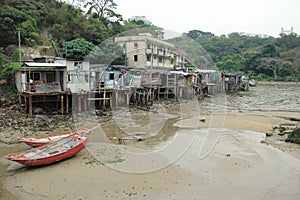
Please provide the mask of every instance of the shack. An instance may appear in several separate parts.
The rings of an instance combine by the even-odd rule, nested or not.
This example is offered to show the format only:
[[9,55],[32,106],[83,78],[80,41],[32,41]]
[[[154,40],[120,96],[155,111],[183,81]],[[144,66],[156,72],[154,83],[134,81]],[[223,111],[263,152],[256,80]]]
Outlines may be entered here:
[[199,73],[201,77],[201,84],[203,85],[202,89],[204,94],[209,95],[211,95],[223,93],[225,92],[225,87],[222,74],[220,71],[212,70],[203,70],[201,69],[196,72]]
[[225,86],[226,93],[227,92],[233,92],[244,91],[248,91],[249,89],[249,87],[248,82],[249,84],[248,78],[237,73],[225,73],[225,71],[222,75],[224,80]]
[[58,111],[60,107],[60,112],[68,111],[68,104],[67,85],[66,78],[67,74],[67,70],[66,65],[51,62],[49,63],[23,62],[22,68],[18,69],[15,75],[15,83],[19,93],[20,98],[20,103],[24,103],[25,109],[29,114],[29,116],[32,116],[34,107],[42,107],[47,105],[50,103],[55,103]]
[[93,109],[102,109],[108,107],[112,108],[117,107],[121,105],[128,105],[129,98],[128,95],[128,89],[124,89],[128,83],[126,77],[126,71],[122,67],[114,66],[110,66],[99,64],[91,65],[90,70],[91,77],[90,78],[90,88],[88,100],[88,104],[91,105]]

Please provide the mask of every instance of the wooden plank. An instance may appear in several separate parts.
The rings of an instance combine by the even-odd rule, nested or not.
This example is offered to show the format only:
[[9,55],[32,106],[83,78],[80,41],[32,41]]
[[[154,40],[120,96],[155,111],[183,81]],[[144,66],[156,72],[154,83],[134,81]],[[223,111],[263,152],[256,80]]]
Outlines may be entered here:
[[101,100],[110,100],[110,98],[87,98],[88,101]]

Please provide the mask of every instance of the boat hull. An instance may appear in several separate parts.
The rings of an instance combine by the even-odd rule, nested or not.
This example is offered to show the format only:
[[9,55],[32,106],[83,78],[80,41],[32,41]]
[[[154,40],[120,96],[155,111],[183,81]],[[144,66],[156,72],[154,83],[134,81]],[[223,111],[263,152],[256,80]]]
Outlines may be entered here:
[[[80,152],[85,146],[89,138],[85,137],[78,143],[78,144],[71,148],[67,150],[59,152],[59,150],[58,149],[56,154],[56,149],[57,149],[62,146],[58,146],[58,148],[52,148],[52,150],[53,154],[48,152],[47,152],[46,156],[39,156],[39,158],[35,157],[35,155],[43,155],[44,151],[43,150],[48,148],[49,144],[41,147],[39,147],[29,150],[18,153],[5,155],[3,157],[12,161],[14,161],[26,166],[39,166],[51,164],[59,161],[64,160],[73,156]],[[54,142],[49,145],[53,146],[56,145],[59,141],[58,142]],[[34,156],[29,156],[32,154]],[[60,140],[61,141],[65,139]],[[72,137],[74,136],[69,136]],[[71,141],[70,139],[69,142]]]
[[257,86],[255,82],[251,81],[249,81],[249,86],[252,87],[256,87]]
[[[52,142],[49,140],[44,142],[38,141],[34,141],[20,140],[29,146],[33,147],[33,148],[42,146],[48,144],[50,142]],[[67,137],[71,135],[66,135],[66,136],[59,138],[61,139],[65,137]],[[58,140],[54,140],[52,141],[57,141]]]
[[70,151],[57,155],[50,157],[39,159],[26,160],[20,159],[9,159],[11,160],[19,163],[26,166],[39,166],[51,164],[56,162],[64,160],[73,156],[78,153],[83,149],[85,145],[84,144],[80,144],[75,148],[70,150]]
[[41,136],[21,137],[18,139],[22,142],[23,142],[28,145],[32,147],[39,147],[48,144],[48,143],[57,141],[63,138],[67,137],[71,135],[84,133],[88,134],[92,131],[90,131],[87,129],[82,129],[73,133],[57,134],[53,135]]

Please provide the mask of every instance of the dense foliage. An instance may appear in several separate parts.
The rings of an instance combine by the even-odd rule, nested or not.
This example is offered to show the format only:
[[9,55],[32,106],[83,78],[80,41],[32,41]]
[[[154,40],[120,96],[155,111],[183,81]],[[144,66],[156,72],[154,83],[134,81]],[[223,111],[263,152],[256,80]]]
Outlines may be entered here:
[[[197,30],[192,30],[182,36],[182,37],[170,40],[177,45],[182,38],[187,37],[195,42],[205,49],[218,68],[220,70],[228,72],[238,72],[242,74],[255,77],[258,79],[275,80],[296,81],[300,80],[300,38],[297,34],[293,33],[287,35],[282,33],[279,38],[260,36],[249,36],[238,33],[233,33],[228,35],[216,36],[214,34]],[[199,56],[192,62],[197,66],[204,66],[199,61],[203,60],[203,56]],[[199,47],[194,45],[198,49],[189,49],[189,51],[195,52],[199,50]],[[189,45],[189,48],[193,48],[193,45]]]
[[64,2],[53,0],[4,0],[0,8],[0,47],[4,48],[12,44],[18,44],[18,39],[17,32],[21,31],[21,39],[22,45],[34,46],[35,45],[43,45],[47,42],[44,40],[54,40],[58,47],[62,46],[63,42],[72,40],[78,38],[83,38],[95,44],[98,44],[106,38],[113,35],[117,32],[120,32],[122,27],[118,21],[113,21],[108,25],[108,19],[101,21],[98,16],[87,17],[82,10]]

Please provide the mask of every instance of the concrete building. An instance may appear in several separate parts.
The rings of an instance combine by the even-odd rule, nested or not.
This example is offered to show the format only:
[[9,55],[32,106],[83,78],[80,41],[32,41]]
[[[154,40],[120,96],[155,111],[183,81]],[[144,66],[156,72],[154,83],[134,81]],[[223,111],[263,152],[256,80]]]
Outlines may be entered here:
[[177,69],[181,69],[181,70],[185,69],[187,63],[186,60],[187,53],[185,51],[178,49],[174,52],[175,59],[174,66]]
[[69,88],[71,93],[78,93],[81,91],[89,91],[90,89],[90,84],[89,67],[90,65],[88,61],[79,60],[63,59],[58,59],[54,62],[59,63],[60,63],[66,66],[67,68],[67,81],[66,79],[67,84],[67,88]]
[[176,61],[174,55],[175,48],[173,44],[164,41],[156,38],[152,37],[150,33],[142,33],[136,36],[130,36],[116,37],[115,42],[119,44],[123,47],[125,56],[126,66],[132,67],[145,68],[145,69],[166,68],[173,69],[175,61]]

